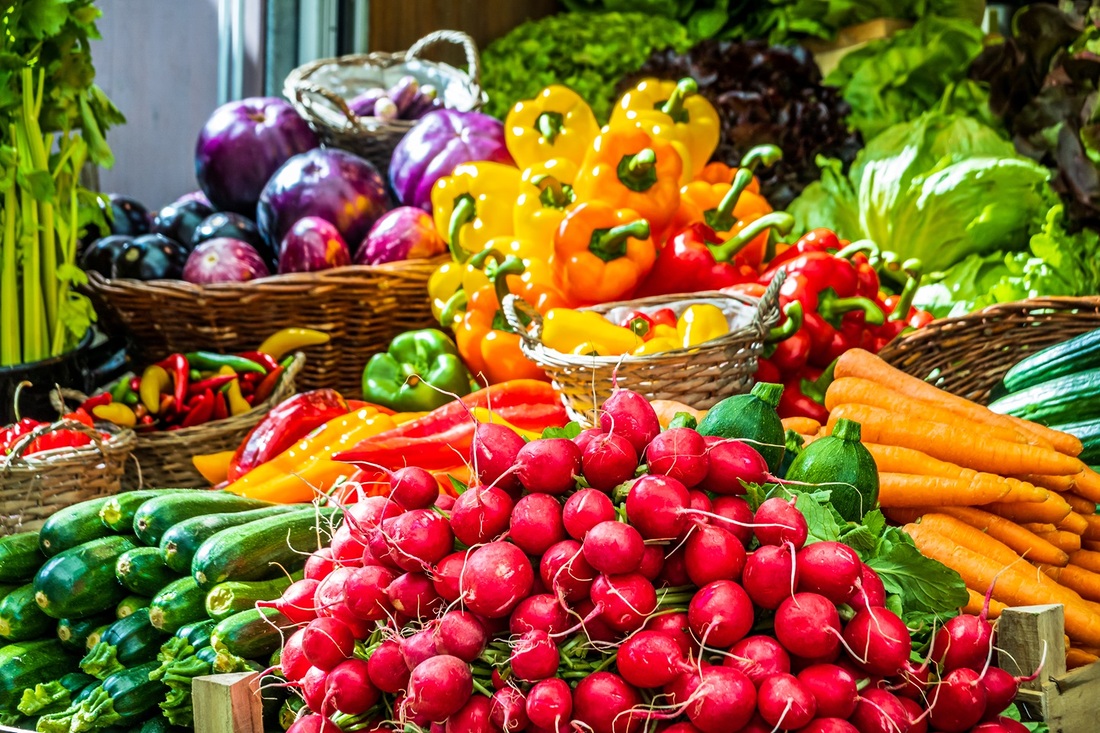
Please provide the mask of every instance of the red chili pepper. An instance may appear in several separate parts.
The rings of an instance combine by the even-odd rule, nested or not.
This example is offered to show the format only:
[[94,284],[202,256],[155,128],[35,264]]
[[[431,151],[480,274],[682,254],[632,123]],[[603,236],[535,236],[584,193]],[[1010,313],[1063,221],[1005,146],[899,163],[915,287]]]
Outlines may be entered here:
[[0,454],[7,455],[18,440],[32,431],[36,428],[45,423],[29,418],[23,418],[18,422],[5,428],[0,433]]
[[[751,224],[725,244],[712,228],[701,222],[692,224],[669,239],[661,250],[650,274],[636,290],[636,297],[642,297],[703,290],[716,290],[755,279],[757,271],[737,255],[738,250],[750,243],[761,232]],[[752,233],[746,238],[745,233]]]
[[269,372],[267,376],[256,386],[252,404],[262,403],[268,398],[275,389],[285,370],[281,367],[277,366],[273,371]]
[[238,354],[239,356],[257,363],[264,367],[269,373],[279,366],[277,361],[269,354],[257,351],[246,351]]
[[650,314],[655,325],[663,325],[675,328],[678,320],[674,311],[670,308],[661,308]]
[[139,376],[133,376],[129,381],[130,392],[138,392],[140,388],[140,382],[141,380]]
[[236,379],[237,375],[218,375],[190,384],[187,391],[188,399],[207,390],[216,391]]
[[82,410],[89,414],[94,407],[111,403],[113,399],[110,392],[104,392],[88,398],[80,405],[79,410]]
[[206,423],[210,420],[214,410],[214,393],[210,390],[206,390],[201,396],[197,397],[181,424],[184,428]]
[[840,241],[834,231],[824,228],[818,228],[807,233],[794,244],[770,260],[765,275],[769,280],[776,270],[785,263],[803,254],[814,252],[823,252],[838,251],[841,247]]
[[253,387],[261,381],[265,375],[255,372],[247,372],[238,376],[243,390],[245,385]]
[[182,353],[175,353],[157,364],[170,373],[174,381],[174,396],[177,404],[183,405],[187,399],[187,391],[190,381],[190,367],[187,359]]
[[89,427],[94,427],[94,421],[89,411],[86,411],[83,406],[82,406],[71,413],[68,413],[62,416],[62,420],[70,420],[79,422]]
[[224,394],[220,392],[216,392],[214,395],[213,420],[222,420],[228,418],[228,409],[226,403],[226,399]]

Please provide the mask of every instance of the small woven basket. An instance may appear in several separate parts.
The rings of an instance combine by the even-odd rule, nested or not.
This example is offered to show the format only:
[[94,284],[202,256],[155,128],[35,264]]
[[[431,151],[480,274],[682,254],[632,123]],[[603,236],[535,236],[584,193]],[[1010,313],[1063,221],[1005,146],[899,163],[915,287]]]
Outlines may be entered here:
[[1049,297],[995,305],[965,316],[938,320],[886,346],[878,355],[900,370],[929,382],[947,391],[982,404],[988,404],[991,390],[1001,381],[1008,370],[1027,355],[1085,332],[1100,328],[1100,297]]
[[521,336],[520,346],[525,356],[547,372],[572,418],[586,424],[593,424],[598,406],[611,394],[615,385],[637,391],[649,399],[675,400],[698,409],[707,409],[726,397],[749,391],[767,332],[779,319],[777,303],[782,276],[778,276],[760,299],[742,295],[713,292],[661,296],[603,304],[586,309],[605,315],[615,310],[663,307],[699,302],[713,303],[728,313],[740,314],[740,318],[726,335],[695,347],[642,356],[584,356],[560,353],[541,343],[542,318],[534,309],[513,294],[504,299],[504,314],[509,323]]
[[133,451],[135,461],[130,464],[123,479],[123,488],[130,490],[142,487],[159,488],[205,488],[209,484],[196,469],[191,460],[194,455],[235,450],[251,430],[270,410],[295,392],[295,381],[305,362],[305,357],[299,353],[284,374],[279,384],[267,400],[242,414],[178,430],[138,433]]
[[[284,83],[284,94],[302,117],[308,121],[326,145],[351,151],[369,160],[385,172],[398,142],[418,120],[385,120],[375,117],[360,117],[350,110],[348,101],[368,89],[391,86],[404,76],[411,75],[421,83],[435,86],[445,107],[461,111],[473,111],[481,108],[484,98],[480,85],[480,64],[477,46],[471,37],[459,31],[440,30],[423,37],[406,51],[397,53],[377,52],[317,60],[303,65],[290,73]],[[447,64],[425,61],[418,57],[431,46],[444,42],[460,45],[464,50],[470,72],[465,72]]]
[[[112,434],[109,439],[103,439],[99,432],[75,420],[62,420],[36,429],[16,442],[10,454],[0,459],[0,536],[36,529],[54,512],[80,502],[117,493],[129,458],[136,442],[135,434],[129,430],[106,426],[101,429]],[[89,435],[93,441],[90,445],[73,448],[60,448],[27,456],[22,455],[36,437],[62,429],[75,430]]]
[[242,283],[225,283],[202,286],[175,280],[142,281],[129,279],[108,279],[90,272],[88,289],[99,307],[106,308],[124,324],[147,362],[159,361],[171,353],[202,349],[227,352],[255,349],[276,327],[304,327],[323,331],[332,338],[328,343],[309,348],[309,359],[298,381],[301,389],[334,388],[349,396],[359,394],[363,367],[372,355],[387,348],[390,340],[403,331],[438,326],[431,311],[426,285],[431,274],[449,255],[427,260],[409,260],[379,265],[355,265],[318,272],[280,275]]

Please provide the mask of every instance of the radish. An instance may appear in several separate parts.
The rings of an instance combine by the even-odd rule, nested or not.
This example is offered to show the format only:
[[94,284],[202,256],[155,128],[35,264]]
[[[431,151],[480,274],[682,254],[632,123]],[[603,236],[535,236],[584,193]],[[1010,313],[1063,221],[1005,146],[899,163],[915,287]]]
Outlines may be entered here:
[[691,582],[687,570],[686,554],[684,549],[681,545],[666,557],[660,574],[658,578],[661,587],[678,587],[687,585]]
[[330,544],[332,556],[336,563],[346,566],[362,566],[364,553],[367,549],[367,545],[358,537],[353,535],[349,525],[345,523],[340,525],[334,533]]
[[697,646],[692,638],[687,614],[683,612],[661,613],[650,618],[643,627],[648,631],[659,632],[673,639],[676,643],[684,657],[689,657]]
[[535,493],[522,497],[515,505],[511,513],[509,539],[529,555],[541,555],[552,545],[566,538],[562,515],[562,504],[551,495],[543,493]]
[[[317,580],[304,578],[293,583],[285,589],[280,598],[274,601],[257,601],[256,606],[260,608],[276,608],[294,624],[305,624],[317,617],[316,598],[317,590],[320,584]],[[357,568],[351,572],[353,576],[355,571],[363,568]]]
[[645,547],[642,535],[631,524],[615,521],[605,521],[593,527],[586,535],[582,543],[583,556],[593,568],[602,573],[612,575],[631,573],[636,572],[641,563]]
[[519,490],[520,486],[514,467],[519,452],[526,443],[514,430],[502,425],[493,423],[478,423],[475,429],[471,446],[471,460],[480,482],[488,486],[495,486],[510,494]]
[[980,724],[971,729],[970,733],[1029,733],[1029,729],[1025,725],[1020,722],[1004,716],[998,716],[996,719],[986,722]]
[[731,580],[718,580],[699,589],[690,602],[688,612],[689,624],[694,634],[704,645],[725,648],[729,647],[744,637],[752,627],[754,620],[754,610],[750,599],[741,586]]
[[408,696],[398,696],[394,702],[393,708],[397,717],[398,728],[401,730],[414,730],[418,731],[431,730],[433,723],[426,714],[415,711],[412,706]]
[[616,486],[632,478],[638,465],[638,452],[627,439],[617,434],[606,434],[592,440],[583,451],[582,458],[583,474],[589,486],[596,490],[608,493]]
[[709,466],[706,441],[697,431],[687,428],[672,428],[655,436],[646,448],[644,454],[649,473],[669,476],[689,488],[698,484],[706,477]]
[[587,598],[597,573],[584,558],[581,544],[574,540],[564,540],[554,545],[544,553],[540,563],[540,578],[544,586],[557,597],[568,603],[574,603]]
[[978,616],[963,614],[948,620],[934,637],[930,657],[940,665],[944,673],[961,668],[967,668],[978,671],[983,669],[989,656],[989,651],[994,642],[992,625],[986,619],[992,590],[992,586],[987,593],[982,613]]
[[752,540],[754,515],[748,504],[743,498],[734,496],[719,496],[713,500],[713,514],[725,519],[712,521],[733,534],[741,542],[744,547],[748,548]]
[[613,629],[620,632],[629,632],[640,628],[648,616],[656,610],[657,606],[656,592],[652,584],[641,575],[636,573],[612,576],[600,575],[591,587],[591,600],[600,611],[601,618]]
[[817,718],[797,733],[861,733],[856,727],[846,720],[838,718]]
[[345,582],[346,603],[351,611],[358,617],[365,621],[375,621],[382,620],[394,609],[386,590],[397,576],[389,569],[377,566],[366,566],[352,570]]
[[488,634],[484,626],[476,616],[466,611],[453,610],[444,614],[434,626],[433,635],[434,647],[439,653],[454,656],[466,662],[473,662],[487,647],[489,640]]
[[783,729],[798,729],[808,724],[816,716],[816,704],[814,696],[791,674],[778,674],[764,680],[758,690],[758,709],[761,716],[766,722]]
[[854,609],[859,610],[872,606],[885,606],[886,598],[886,593],[884,585],[881,579],[875,571],[865,564],[861,564],[861,573],[860,578],[850,596],[846,599],[846,603]]
[[482,546],[470,553],[460,577],[466,605],[473,612],[489,618],[501,618],[509,615],[518,603],[530,594],[534,580],[534,572],[526,555],[513,544],[497,541]]
[[626,511],[630,521],[645,540],[674,539],[682,533],[686,524],[686,512],[689,502],[688,490],[681,482],[674,478],[658,475],[644,475],[635,481],[629,492],[626,502]]
[[444,729],[445,733],[499,733],[501,729],[492,723],[490,714],[491,708],[491,699],[482,695],[474,694],[462,709],[448,718]]
[[684,657],[684,653],[676,640],[661,632],[644,630],[635,633],[621,643],[616,660],[619,674],[630,684],[639,688],[657,688],[669,684],[680,675],[691,673],[693,668]]
[[368,663],[364,660],[353,658],[342,662],[328,673],[326,683],[326,696],[332,703],[336,711],[349,715],[359,715],[366,712],[380,700],[380,692],[370,681],[367,669]]
[[651,544],[645,546],[641,563],[638,568],[638,572],[652,582],[656,580],[661,574],[665,563],[664,546]]
[[928,733],[928,717],[919,703],[912,699],[901,697],[897,698],[905,710],[909,724],[909,733]]
[[699,524],[689,536],[684,546],[686,569],[692,583],[700,587],[716,580],[740,580],[746,560],[745,549],[738,539],[731,533],[720,527],[703,524]]
[[304,629],[297,629],[285,642],[279,658],[279,666],[285,679],[291,684],[298,683],[312,666],[304,654],[302,647],[302,641]]
[[777,610],[774,623],[776,636],[781,644],[791,653],[801,657],[814,659],[824,657],[833,653],[839,648],[840,638],[840,625],[839,616],[834,605],[821,595],[809,593],[798,593],[782,602]]
[[512,612],[509,623],[510,634],[517,635],[534,630],[544,631],[550,634],[555,634],[566,629],[570,626],[567,610],[559,603],[556,596],[551,594],[536,594],[524,599]]
[[577,604],[574,613],[581,618],[579,625],[583,634],[590,642],[599,642],[610,643],[618,640],[618,634],[595,610],[595,604],[590,600],[586,599]]
[[467,552],[460,551],[449,554],[437,563],[431,574],[434,590],[444,599],[448,602],[458,601],[461,596],[460,578],[466,559]]
[[[700,733],[698,728],[687,722],[679,722],[661,730],[661,733]],[[737,733],[754,733],[747,728],[744,728]]]
[[768,636],[754,635],[742,639],[731,647],[723,662],[723,666],[736,669],[744,674],[757,686],[771,676],[790,673],[791,667],[791,660],[786,650],[774,639]]
[[385,640],[377,647],[368,659],[368,666],[367,671],[371,683],[380,690],[387,693],[397,693],[407,688],[410,672],[405,664],[400,645],[396,640]]
[[327,671],[311,666],[303,677],[301,684],[302,695],[308,707],[312,709],[326,714],[332,711],[331,701],[326,700],[326,689]]
[[578,683],[573,696],[573,719],[582,723],[593,733],[640,733],[642,727],[628,711],[641,703],[641,699],[637,691],[617,675],[604,671],[600,671],[587,676]]
[[930,666],[927,661],[919,666],[908,660],[902,667],[900,675],[903,683],[893,690],[897,695],[919,701],[925,700],[926,696],[925,692],[929,684],[930,676]]
[[345,590],[346,582],[354,568],[342,567],[337,567],[318,585],[315,595],[315,604],[319,615],[338,619],[348,627],[356,638],[367,638],[373,630],[373,624],[364,621],[354,614],[347,604],[347,598]]
[[342,733],[342,729],[326,717],[314,713],[303,716],[297,720],[287,729],[287,733]]
[[401,569],[396,562],[393,548],[389,540],[389,536],[396,518],[384,520],[379,526],[371,530],[367,539],[368,550],[364,553],[363,562],[383,566],[393,569]]
[[763,484],[769,480],[768,467],[760,453],[746,443],[736,440],[719,438],[708,442],[707,454],[708,470],[704,478],[699,484],[699,488],[721,495],[742,495],[746,494],[745,483]]
[[910,727],[908,712],[897,697],[884,690],[871,688],[864,691],[857,702],[856,710],[849,720],[860,733],[909,733]]
[[304,578],[321,581],[331,573],[335,566],[331,548],[327,547],[313,552],[306,561],[304,569]]
[[513,644],[510,659],[513,673],[520,681],[533,682],[553,677],[557,672],[560,661],[559,651],[554,641],[546,631],[533,630],[525,633]]
[[599,420],[600,429],[605,433],[622,436],[628,440],[637,454],[641,455],[647,446],[661,431],[660,423],[655,410],[645,397],[634,391],[618,388],[602,405]]
[[858,699],[857,681],[854,675],[843,668],[833,664],[815,664],[804,669],[797,675],[799,682],[814,696],[818,716],[826,718],[849,718],[855,710]]
[[302,639],[302,650],[311,665],[327,672],[333,669],[341,662],[350,657],[354,649],[355,638],[346,624],[334,618],[322,617],[313,620],[305,627]]
[[435,636],[430,628],[424,628],[401,641],[401,654],[405,664],[409,671],[413,670],[422,662],[439,654],[436,645]]
[[397,565],[407,571],[421,570],[437,562],[454,550],[454,537],[450,524],[447,519],[430,510],[422,509],[409,511],[392,520],[392,526],[388,534],[388,541],[392,548],[391,553]]
[[851,596],[862,574],[862,563],[853,549],[841,543],[827,541],[810,544],[798,551],[796,559],[798,574],[797,591],[817,593],[838,604],[843,603]]
[[616,516],[615,508],[610,499],[607,495],[593,489],[582,489],[569,497],[563,508],[563,522],[565,529],[569,536],[578,541],[582,541],[590,529],[601,522],[614,520]]
[[739,730],[747,724],[755,712],[757,697],[755,688],[750,680],[739,671],[726,667],[708,667],[702,669],[702,676],[694,677],[688,689],[688,705],[685,712],[690,721],[704,733],[725,733]]
[[604,432],[597,428],[584,430],[574,438],[572,440],[578,447],[582,454],[587,447],[592,441],[604,437]]
[[1018,678],[999,668],[991,666],[985,669],[981,680],[987,701],[986,705],[987,711],[998,712],[1006,709],[1015,699],[1019,691],[1019,683],[1035,679],[1038,675],[1038,670],[1034,675]]
[[450,524],[455,536],[465,545],[473,546],[498,538],[508,527],[514,502],[502,489],[494,487],[472,486],[462,493],[456,500],[450,516]]
[[443,605],[443,600],[435,590],[432,580],[425,573],[411,572],[399,576],[390,583],[385,591],[394,609],[410,618],[418,619],[433,618]]
[[857,612],[844,628],[843,638],[858,665],[872,674],[886,676],[897,674],[909,659],[912,648],[912,642],[906,625],[895,613],[883,607],[872,607]]
[[789,544],[784,546],[763,545],[745,559],[741,580],[744,588],[755,605],[772,610],[777,609],[783,601],[791,597],[798,582],[798,573],[793,546]]
[[960,733],[968,730],[979,722],[985,715],[987,708],[987,700],[985,690],[979,673],[966,667],[960,667],[947,673],[934,688],[929,705],[930,720],[934,728],[945,733]]
[[757,510],[754,519],[755,525],[754,532],[760,544],[778,546],[791,541],[797,550],[802,548],[808,536],[808,529],[805,518],[795,506],[793,500],[789,502],[777,497],[774,497],[763,502]]
[[505,686],[495,692],[491,699],[490,718],[494,725],[506,732],[525,730],[529,724],[526,712],[526,703],[523,693],[514,687]]
[[376,496],[366,498],[348,506],[345,512],[345,522],[357,537],[365,540],[373,530],[382,524],[385,520],[395,518],[403,513],[404,509],[399,505],[385,497]]
[[552,678],[537,682],[527,693],[525,707],[527,717],[532,724],[555,733],[567,733],[573,708],[573,698],[571,689],[564,680]]
[[[688,505],[690,509],[707,514],[714,513],[713,504],[710,497],[704,492],[694,489],[690,489],[688,493],[689,500]],[[751,521],[751,510],[749,513],[749,521]]]
[[521,448],[516,458],[516,476],[518,480],[528,492],[556,495],[565,494],[576,486],[576,476],[580,475],[582,468],[582,451],[573,441],[563,438],[538,439],[526,444]]
[[452,510],[456,497],[445,493],[440,493],[437,497],[433,506],[436,508],[449,513]]
[[407,702],[412,713],[423,715],[433,721],[440,721],[459,711],[467,702],[473,691],[473,679],[468,665],[458,658],[447,655],[440,655],[423,661],[412,671],[408,687]]
[[425,469],[414,466],[407,466],[391,472],[386,472],[390,485],[389,497],[401,507],[406,510],[431,508],[435,503],[440,495],[439,485],[434,476]]

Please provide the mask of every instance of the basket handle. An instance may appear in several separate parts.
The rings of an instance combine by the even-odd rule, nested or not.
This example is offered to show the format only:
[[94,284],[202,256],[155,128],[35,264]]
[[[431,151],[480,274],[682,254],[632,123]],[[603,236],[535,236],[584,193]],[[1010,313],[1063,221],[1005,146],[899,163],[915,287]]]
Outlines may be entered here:
[[26,462],[23,454],[35,439],[44,435],[62,430],[74,430],[88,435],[91,439],[93,444],[100,453],[104,454],[103,440],[99,432],[76,420],[64,419],[56,422],[40,426],[20,438],[15,444],[8,455],[4,459],[3,469],[7,469],[16,460]]
[[438,43],[446,42],[461,46],[464,50],[469,69],[467,75],[475,88],[475,96],[480,95],[481,89],[480,79],[481,73],[481,68],[478,48],[473,38],[464,32],[452,30],[439,30],[428,34],[414,43],[405,53],[405,60],[417,58],[428,48]]
[[[504,299],[502,306],[503,313],[507,322],[523,340],[530,346],[536,346],[540,344],[543,321],[542,315],[529,303],[515,294],[508,294]],[[528,319],[533,328],[524,324],[524,316]]]
[[767,321],[773,313],[778,314],[778,308],[779,292],[787,274],[783,270],[779,270],[775,275],[758,302],[756,315],[754,319],[760,327],[766,331],[767,327]]
[[295,88],[295,96],[298,102],[308,109],[312,109],[313,104],[307,95],[314,94],[321,96],[338,109],[347,119],[352,126],[358,125],[359,118],[350,108],[342,96],[316,83],[306,83]]

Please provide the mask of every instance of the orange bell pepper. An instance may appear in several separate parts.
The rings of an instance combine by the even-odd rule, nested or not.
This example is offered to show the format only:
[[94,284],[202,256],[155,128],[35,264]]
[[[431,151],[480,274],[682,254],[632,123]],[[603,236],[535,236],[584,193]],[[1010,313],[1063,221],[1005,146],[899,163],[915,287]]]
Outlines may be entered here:
[[634,210],[649,222],[655,234],[664,231],[679,207],[680,193],[680,179],[683,169],[682,157],[669,142],[653,136],[636,126],[608,127],[596,139],[585,158],[573,186],[574,193],[579,201],[602,201],[614,208]]
[[565,217],[555,236],[555,251],[551,262],[560,291],[570,300],[587,304],[614,301],[630,295],[652,269],[656,258],[656,248],[650,235],[652,225],[632,209],[619,208],[600,200],[592,200],[577,207]]
[[192,464],[202,477],[213,486],[219,484],[227,479],[230,463],[235,451],[230,450],[209,454],[196,455],[192,457]]

